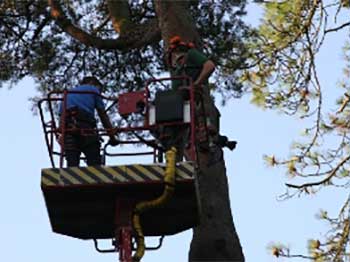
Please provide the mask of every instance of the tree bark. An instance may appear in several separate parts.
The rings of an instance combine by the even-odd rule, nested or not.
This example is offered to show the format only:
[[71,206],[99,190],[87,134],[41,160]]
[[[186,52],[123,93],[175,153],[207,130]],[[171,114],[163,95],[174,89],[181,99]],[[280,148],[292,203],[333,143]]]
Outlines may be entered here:
[[116,32],[120,34],[123,34],[128,31],[129,28],[133,26],[132,22],[131,21],[130,14],[129,5],[127,0],[121,0],[117,1],[113,0],[108,0],[108,6],[109,14],[110,14],[113,26]]
[[[237,262],[244,262],[244,257],[238,236],[235,229],[231,212],[225,164],[224,161],[219,162],[211,167],[207,167],[207,154],[200,154],[199,158],[200,166],[200,172],[198,176],[201,206],[202,210],[200,218],[200,225],[193,229],[193,237],[190,248],[189,257],[190,262],[214,261]],[[189,42],[200,43],[200,39],[193,20],[190,14],[188,6],[188,1],[168,1],[156,0],[155,5],[159,26],[166,51],[169,39],[176,35]]]
[[195,26],[195,22],[189,12],[188,7],[188,1],[173,1],[155,0],[155,7],[158,20],[158,24],[161,31],[161,35],[164,42],[164,47],[166,51],[168,48],[168,43],[171,37],[178,35],[184,40],[188,42],[198,43],[200,39],[197,31]]
[[238,236],[233,222],[233,218],[231,212],[225,163],[222,161],[210,167],[205,166],[206,160],[206,156],[201,156],[201,170],[198,176],[201,208],[200,225],[193,229],[193,237],[190,248],[189,257],[190,262],[216,261],[235,262],[244,262],[244,257]]

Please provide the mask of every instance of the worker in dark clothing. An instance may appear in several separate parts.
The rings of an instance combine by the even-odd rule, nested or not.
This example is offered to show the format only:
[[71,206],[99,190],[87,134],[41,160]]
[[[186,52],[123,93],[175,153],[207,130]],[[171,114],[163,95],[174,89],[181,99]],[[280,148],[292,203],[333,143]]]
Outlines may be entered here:
[[[207,117],[206,119],[208,128],[214,132],[218,133],[219,122],[218,121],[220,114],[212,100],[209,90],[208,79],[215,69],[215,64],[197,49],[196,49],[192,43],[188,43],[182,42],[180,37],[176,36],[170,40],[170,44],[168,56],[168,64],[171,65],[171,70],[172,76],[186,76],[192,78],[193,84],[202,95],[202,96]],[[172,88],[176,90],[183,86],[188,86],[188,84],[179,79],[172,82]]]
[[60,113],[60,127],[64,121],[67,130],[64,136],[64,151],[67,162],[67,166],[79,166],[81,152],[86,156],[87,165],[101,165],[100,143],[100,139],[95,129],[96,128],[95,109],[98,114],[103,126],[108,130],[108,134],[110,138],[109,144],[114,145],[118,144],[112,130],[113,127],[105,110],[104,103],[99,95],[102,90],[102,85],[98,79],[94,77],[85,77],[78,86],[68,91],[65,104],[65,117],[63,120],[63,115],[64,103],[61,104]]
[[[217,147],[227,147],[232,151],[236,145],[236,141],[229,141],[227,137],[219,135],[219,124],[220,114],[210,94],[208,79],[215,69],[215,63],[207,57],[195,47],[193,43],[184,43],[179,36],[176,36],[171,39],[168,54],[167,61],[171,68],[171,72],[172,76],[185,76],[191,78],[192,81],[197,93],[199,93],[204,105],[205,117],[201,119],[206,124],[209,135],[209,147],[212,152],[217,151]],[[183,86],[189,86],[182,79],[172,80],[172,88],[177,90]],[[215,158],[221,158],[223,154],[219,154],[220,156]]]

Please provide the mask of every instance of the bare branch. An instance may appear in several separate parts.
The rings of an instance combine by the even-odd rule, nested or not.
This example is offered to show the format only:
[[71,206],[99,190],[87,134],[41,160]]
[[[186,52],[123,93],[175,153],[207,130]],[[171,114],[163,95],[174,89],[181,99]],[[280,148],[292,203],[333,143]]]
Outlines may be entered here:
[[307,183],[301,185],[285,184],[287,187],[299,189],[315,186],[321,185],[330,181],[332,177],[334,177],[339,169],[350,159],[350,155],[345,158],[339,163],[338,164],[331,172],[327,177],[322,180],[317,182],[313,182]]
[[345,23],[339,26],[340,27],[333,28],[326,30],[325,29],[325,34],[327,33],[334,32],[338,31],[348,26],[350,26],[350,22],[346,22],[348,23]]
[[95,34],[100,31],[101,31],[104,26],[106,26],[106,25],[110,19],[110,16],[107,16],[102,22],[102,23],[95,28],[93,29],[92,33]]

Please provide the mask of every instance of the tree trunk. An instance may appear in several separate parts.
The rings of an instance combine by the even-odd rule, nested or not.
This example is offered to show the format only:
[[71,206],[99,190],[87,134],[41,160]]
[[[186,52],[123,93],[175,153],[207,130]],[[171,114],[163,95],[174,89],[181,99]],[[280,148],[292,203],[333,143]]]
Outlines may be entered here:
[[[189,262],[215,261],[236,262],[243,262],[244,258],[241,246],[233,222],[230,205],[226,172],[225,163],[222,161],[210,167],[206,166],[206,162],[207,155],[201,153],[199,161],[201,169],[198,175],[200,196],[200,200],[202,209],[199,226],[193,229],[193,237],[189,254]],[[187,1],[169,1],[155,0],[155,6],[159,25],[164,43],[164,47],[167,48],[169,39],[174,35],[178,35],[184,40],[196,43],[200,43],[198,32],[196,30],[194,21],[190,14]]]
[[193,237],[189,254],[189,262],[215,261],[236,262],[244,262],[244,257],[238,236],[232,219],[229,197],[225,163],[222,161],[210,167],[205,166],[203,160],[206,156],[201,156],[200,162],[203,162],[201,166],[201,171],[198,177],[201,207],[200,225],[193,229]]

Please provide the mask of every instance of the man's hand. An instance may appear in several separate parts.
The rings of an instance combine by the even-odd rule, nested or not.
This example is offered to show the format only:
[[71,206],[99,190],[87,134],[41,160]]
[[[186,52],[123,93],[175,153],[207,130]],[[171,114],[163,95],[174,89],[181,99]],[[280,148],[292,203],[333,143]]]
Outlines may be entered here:
[[193,81],[194,92],[195,90],[195,95],[201,97],[203,94],[203,90],[202,85],[199,81],[195,81],[194,83]]
[[203,83],[208,79],[215,69],[215,65],[212,60],[209,60],[204,63],[202,70],[194,83],[193,83],[195,87],[200,87],[202,83]]
[[200,88],[202,84],[200,81],[196,80],[197,81],[193,82],[193,86],[196,88]]

